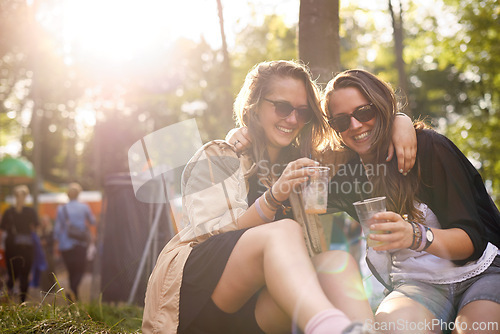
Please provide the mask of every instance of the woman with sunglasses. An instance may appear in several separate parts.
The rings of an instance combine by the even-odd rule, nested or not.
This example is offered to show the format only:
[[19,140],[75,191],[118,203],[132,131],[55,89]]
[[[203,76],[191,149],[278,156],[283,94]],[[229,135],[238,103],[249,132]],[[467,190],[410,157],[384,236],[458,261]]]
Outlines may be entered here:
[[[418,147],[415,167],[405,176],[400,174],[395,162],[386,163],[384,156],[391,139],[391,129],[398,110],[395,94],[390,86],[372,74],[362,70],[350,70],[339,74],[327,85],[323,106],[329,117],[329,123],[334,130],[337,143],[355,155],[331,180],[331,192],[329,196],[329,207],[344,211],[357,218],[352,202],[378,196],[386,196],[388,212],[377,213],[370,229],[384,234],[369,234],[369,238],[384,244],[368,249],[368,259],[372,258],[373,272],[390,291],[378,307],[375,318],[376,329],[392,333],[453,331],[453,333],[498,333],[500,321],[500,261],[498,249],[500,245],[500,213],[488,194],[478,172],[454,144],[445,137],[425,127],[422,122],[416,122]],[[343,184],[359,185],[355,187],[340,186]]]
[[224,141],[212,141],[203,146],[193,157],[184,170],[182,180],[184,228],[166,245],[159,257],[149,280],[146,295],[142,329],[144,333],[289,333],[295,325],[307,334],[346,333],[359,329],[359,323],[374,319],[366,297],[357,264],[349,254],[341,251],[326,252],[310,259],[301,228],[283,209],[290,193],[294,188],[307,180],[309,173],[304,167],[318,164],[307,157],[320,148],[329,130],[327,122],[320,107],[318,90],[305,65],[290,61],[273,61],[259,64],[249,72],[234,105],[234,112],[239,124],[246,126],[255,139],[252,152],[237,155],[234,146]]

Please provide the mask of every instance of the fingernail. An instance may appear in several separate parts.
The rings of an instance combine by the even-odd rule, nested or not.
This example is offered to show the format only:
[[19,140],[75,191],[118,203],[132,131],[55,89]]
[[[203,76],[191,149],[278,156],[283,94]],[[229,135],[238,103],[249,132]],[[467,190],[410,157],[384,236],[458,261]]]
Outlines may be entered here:
[[408,172],[404,172],[403,175],[406,176],[407,176]]
[[402,173],[403,173],[403,169],[399,169],[399,172]]
[[386,159],[386,161],[389,161],[389,156],[387,156]]
[[315,161],[315,165],[319,165],[320,163],[317,161]]

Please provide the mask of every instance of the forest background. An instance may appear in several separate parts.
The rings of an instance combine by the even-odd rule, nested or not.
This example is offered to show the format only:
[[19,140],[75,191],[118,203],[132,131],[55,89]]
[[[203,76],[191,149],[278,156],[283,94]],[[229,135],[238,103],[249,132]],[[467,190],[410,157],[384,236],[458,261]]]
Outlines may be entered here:
[[34,194],[47,191],[45,184],[62,185],[77,179],[85,189],[102,190],[108,175],[128,171],[127,153],[132,144],[156,130],[195,117],[204,142],[223,137],[233,126],[231,106],[248,70],[259,61],[278,59],[301,59],[308,63],[320,84],[324,84],[338,71],[351,68],[363,68],[378,74],[408,96],[408,114],[415,118],[428,117],[437,130],[452,139],[480,172],[494,201],[500,204],[500,126],[500,6],[496,0],[396,0],[356,1],[320,0],[262,1],[226,0],[144,1],[0,0],[0,159],[8,156],[25,157],[34,163],[36,175]]

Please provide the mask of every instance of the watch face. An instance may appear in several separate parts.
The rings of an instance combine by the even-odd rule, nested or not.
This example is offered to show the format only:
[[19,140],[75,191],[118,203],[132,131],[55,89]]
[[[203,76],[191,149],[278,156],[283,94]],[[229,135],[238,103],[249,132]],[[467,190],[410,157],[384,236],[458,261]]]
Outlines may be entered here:
[[427,229],[426,233],[426,237],[429,242],[432,242],[434,238],[433,232],[429,229]]

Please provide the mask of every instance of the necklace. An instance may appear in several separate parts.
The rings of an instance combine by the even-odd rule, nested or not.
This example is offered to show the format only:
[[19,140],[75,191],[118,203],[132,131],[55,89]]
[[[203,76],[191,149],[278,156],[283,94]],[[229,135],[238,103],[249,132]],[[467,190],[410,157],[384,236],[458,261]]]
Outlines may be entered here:
[[365,163],[361,157],[360,156],[360,161],[363,167],[363,169],[368,180],[369,181],[371,182],[372,179],[374,174],[373,171],[373,165],[371,164],[365,164]]

